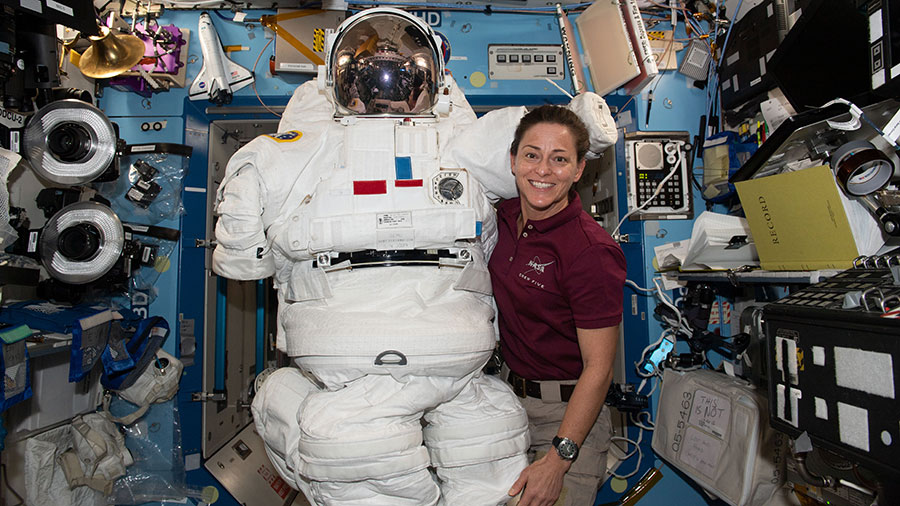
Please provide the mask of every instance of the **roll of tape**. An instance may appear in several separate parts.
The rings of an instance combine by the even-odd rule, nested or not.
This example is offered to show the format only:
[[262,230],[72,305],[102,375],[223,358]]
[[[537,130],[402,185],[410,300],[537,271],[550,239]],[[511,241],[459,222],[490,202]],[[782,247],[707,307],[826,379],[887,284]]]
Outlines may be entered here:
[[890,180],[894,171],[893,163],[887,155],[867,141],[855,141],[845,144],[836,150],[830,161],[837,180],[846,193],[855,196],[862,196],[871,194],[883,188]]

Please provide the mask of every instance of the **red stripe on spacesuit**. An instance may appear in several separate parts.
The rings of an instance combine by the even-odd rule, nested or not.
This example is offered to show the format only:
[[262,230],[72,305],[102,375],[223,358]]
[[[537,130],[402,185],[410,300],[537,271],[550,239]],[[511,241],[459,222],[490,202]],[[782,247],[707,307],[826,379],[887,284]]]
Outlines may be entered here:
[[370,180],[366,181],[353,181],[353,191],[354,195],[362,195],[385,194],[387,193],[386,184],[386,180]]
[[407,180],[394,180],[395,187],[423,187],[423,179],[409,179]]

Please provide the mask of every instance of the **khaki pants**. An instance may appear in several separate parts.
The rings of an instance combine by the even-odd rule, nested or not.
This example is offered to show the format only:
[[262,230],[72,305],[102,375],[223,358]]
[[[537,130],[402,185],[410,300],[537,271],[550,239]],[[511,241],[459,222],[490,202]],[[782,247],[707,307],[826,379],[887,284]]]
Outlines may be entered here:
[[[578,457],[565,476],[562,492],[554,506],[594,506],[597,491],[604,480],[607,472],[607,454],[612,433],[609,409],[605,404],[598,418],[580,449]],[[549,451],[556,451],[551,445],[553,437],[557,435],[567,404],[563,402],[546,402],[536,398],[528,397],[519,399],[527,412],[531,437],[531,444],[528,454],[530,461],[540,458]]]

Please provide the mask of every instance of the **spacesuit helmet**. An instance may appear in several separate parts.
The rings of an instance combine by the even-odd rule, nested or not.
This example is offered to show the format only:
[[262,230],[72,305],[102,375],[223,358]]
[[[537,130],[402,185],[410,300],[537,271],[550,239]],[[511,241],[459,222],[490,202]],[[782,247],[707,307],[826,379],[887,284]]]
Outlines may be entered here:
[[443,63],[440,40],[425,22],[402,10],[391,8],[371,8],[363,11],[345,20],[335,33],[326,64],[327,82],[333,93],[338,115],[425,115],[430,113],[438,100],[438,92],[443,85]]

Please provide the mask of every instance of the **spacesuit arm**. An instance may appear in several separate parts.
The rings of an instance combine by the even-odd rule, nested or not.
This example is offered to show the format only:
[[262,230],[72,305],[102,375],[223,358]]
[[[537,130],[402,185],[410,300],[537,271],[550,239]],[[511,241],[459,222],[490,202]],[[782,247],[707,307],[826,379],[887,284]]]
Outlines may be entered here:
[[508,107],[487,113],[472,124],[467,124],[457,128],[443,155],[444,159],[451,160],[452,166],[465,167],[482,185],[488,198],[493,202],[502,199],[514,198],[517,194],[515,181],[512,175],[509,157],[509,149],[513,139],[515,130],[521,118],[526,112],[525,107]]
[[219,217],[215,229],[217,244],[213,254],[213,270],[217,275],[236,280],[249,280],[262,279],[273,275],[275,270],[274,260],[266,238],[263,217],[265,192],[262,182],[254,165],[246,163],[233,172],[229,171],[229,175],[220,187],[217,197],[218,204],[216,210]]
[[317,80],[313,79],[302,84],[296,88],[283,113],[278,128],[278,132],[286,132],[292,130],[304,131],[307,124],[317,121],[331,121],[334,116],[334,105],[329,95],[319,90],[316,84]]
[[604,150],[615,143],[618,137],[616,125],[608,106],[602,97],[592,92],[584,92],[574,97],[567,107],[578,115],[588,129],[590,143],[586,159],[593,159],[599,158]]

